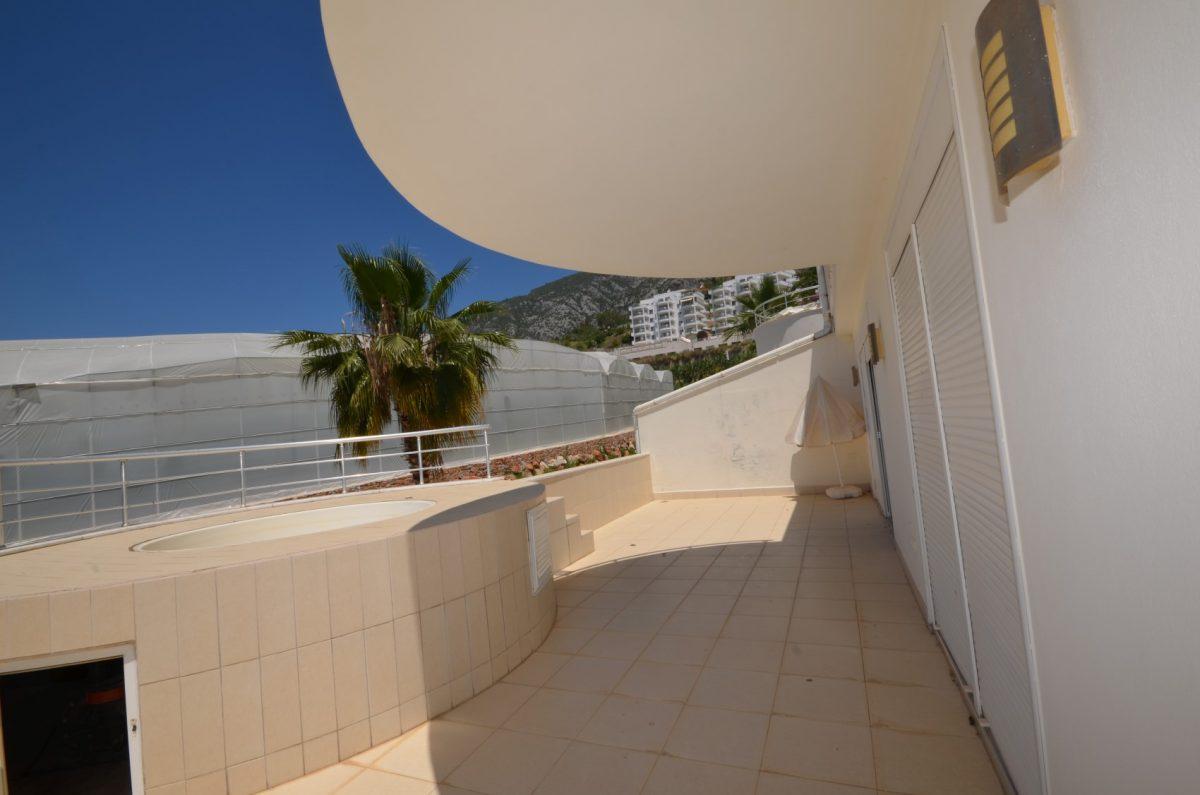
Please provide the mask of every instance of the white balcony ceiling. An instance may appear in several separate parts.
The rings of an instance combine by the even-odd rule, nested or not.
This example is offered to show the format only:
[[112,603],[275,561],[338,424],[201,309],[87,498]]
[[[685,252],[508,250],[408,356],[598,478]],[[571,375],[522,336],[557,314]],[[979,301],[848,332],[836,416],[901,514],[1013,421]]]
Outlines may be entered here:
[[700,0],[591,2],[522,0],[494,3],[321,0],[326,38],[340,89],[358,134],[377,166],[403,195],[430,218],[472,241],[518,257],[566,268],[618,274],[699,276],[862,261],[867,233],[881,224],[900,170],[935,32],[923,0]]

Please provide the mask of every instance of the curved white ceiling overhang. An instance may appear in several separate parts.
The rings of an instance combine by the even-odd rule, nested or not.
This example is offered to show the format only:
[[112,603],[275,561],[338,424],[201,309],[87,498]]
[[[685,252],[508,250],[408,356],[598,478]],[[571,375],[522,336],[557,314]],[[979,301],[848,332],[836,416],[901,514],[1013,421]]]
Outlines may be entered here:
[[326,40],[340,90],[358,135],[381,172],[419,211],[472,242],[518,257],[563,268],[615,274],[703,276],[833,263],[844,266],[860,260],[866,230],[882,222],[901,166],[933,42],[925,0],[694,0],[586,2],[529,0],[499,3],[377,0],[321,0]]

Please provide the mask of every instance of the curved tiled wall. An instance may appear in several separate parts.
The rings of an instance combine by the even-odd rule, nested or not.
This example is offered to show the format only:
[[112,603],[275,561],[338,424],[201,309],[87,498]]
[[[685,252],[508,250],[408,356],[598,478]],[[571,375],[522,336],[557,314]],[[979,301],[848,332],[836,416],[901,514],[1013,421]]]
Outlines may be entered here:
[[198,790],[237,793],[256,792],[349,757],[412,728],[490,686],[535,650],[551,629],[556,611],[552,584],[535,597],[530,594],[525,511],[544,500],[540,495],[471,517],[447,512],[392,537],[122,585],[18,598],[3,603],[6,625],[0,659],[35,656],[133,643],[137,655],[144,781],[149,795]]

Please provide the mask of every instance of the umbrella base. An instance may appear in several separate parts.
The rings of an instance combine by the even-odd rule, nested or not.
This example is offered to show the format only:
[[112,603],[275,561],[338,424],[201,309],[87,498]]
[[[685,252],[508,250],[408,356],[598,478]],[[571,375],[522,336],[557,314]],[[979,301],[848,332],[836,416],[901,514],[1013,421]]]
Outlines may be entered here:
[[832,499],[848,499],[862,496],[863,490],[857,486],[850,485],[848,486],[835,486],[828,488],[825,492],[826,496]]

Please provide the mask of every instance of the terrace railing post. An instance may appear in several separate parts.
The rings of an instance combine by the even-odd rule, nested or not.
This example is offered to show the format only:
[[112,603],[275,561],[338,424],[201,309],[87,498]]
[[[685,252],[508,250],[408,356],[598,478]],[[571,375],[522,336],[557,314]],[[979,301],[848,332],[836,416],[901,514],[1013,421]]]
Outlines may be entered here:
[[119,461],[120,466],[121,486],[122,516],[122,526],[128,525],[128,507],[127,484],[127,463],[124,458]]
[[245,451],[240,449],[238,454],[239,458],[240,492],[240,506],[246,507],[246,483],[245,460]]
[[488,434],[486,427],[483,431],[483,443],[485,455],[486,476],[489,480],[492,476],[491,462],[490,455],[490,448]]
[[338,443],[337,449],[339,462],[341,486],[341,490],[343,494],[348,493],[345,469],[344,444]]
[[417,450],[418,480],[419,479],[419,484],[424,485],[424,479],[422,447],[422,436],[416,436]]

